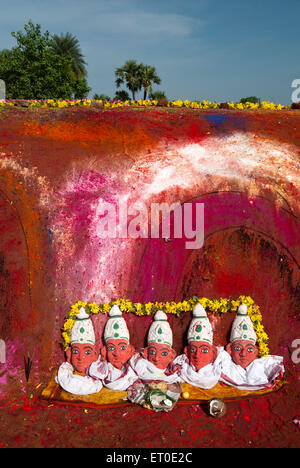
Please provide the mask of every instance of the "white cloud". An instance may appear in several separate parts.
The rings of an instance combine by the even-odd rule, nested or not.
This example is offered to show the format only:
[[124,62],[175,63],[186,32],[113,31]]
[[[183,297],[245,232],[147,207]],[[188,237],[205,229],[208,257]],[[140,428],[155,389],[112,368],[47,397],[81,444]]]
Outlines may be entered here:
[[144,36],[149,35],[153,37],[157,35],[176,36],[187,36],[204,23],[190,16],[173,13],[171,7],[169,12],[162,13],[147,11],[144,1],[137,7],[133,1],[111,1],[107,2],[99,1],[90,1],[85,3],[74,1],[68,1],[54,0],[50,3],[42,0],[33,0],[25,2],[21,0],[13,0],[4,7],[5,13],[0,16],[0,24],[6,31],[8,27],[12,30],[20,29],[31,18],[33,22],[42,24],[43,29],[61,28],[62,32],[69,31],[75,34],[79,31],[93,33],[109,35],[122,34],[130,34],[136,36]]
[[164,14],[152,13],[140,11],[141,12],[125,12],[122,14],[117,14],[107,13],[102,16],[103,22],[101,26],[101,33],[120,34],[130,34],[136,36],[146,36],[150,35],[150,38],[156,38],[157,35],[164,36],[186,36],[190,35],[199,23],[191,17],[174,14]]

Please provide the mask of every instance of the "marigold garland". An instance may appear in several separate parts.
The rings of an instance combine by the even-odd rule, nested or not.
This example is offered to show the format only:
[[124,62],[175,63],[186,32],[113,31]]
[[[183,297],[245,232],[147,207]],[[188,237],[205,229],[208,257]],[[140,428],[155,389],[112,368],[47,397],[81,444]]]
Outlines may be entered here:
[[179,317],[182,313],[191,312],[196,304],[199,303],[204,307],[206,311],[213,313],[215,315],[221,315],[225,313],[231,313],[236,312],[238,308],[242,303],[246,305],[248,310],[248,314],[253,324],[254,329],[257,335],[257,342],[260,352],[260,357],[269,355],[268,340],[268,336],[264,329],[262,322],[262,316],[258,305],[256,305],[251,297],[247,296],[240,296],[235,300],[223,298],[217,299],[199,298],[195,296],[190,299],[175,303],[177,302],[133,303],[125,299],[121,299],[104,304],[100,304],[78,301],[76,304],[72,305],[63,327],[62,334],[64,349],[69,348],[71,331],[80,308],[83,307],[89,315],[102,313],[107,315],[113,305],[118,305],[121,311],[125,313],[132,313],[138,316],[153,315],[159,310],[163,310],[167,314],[173,314]]

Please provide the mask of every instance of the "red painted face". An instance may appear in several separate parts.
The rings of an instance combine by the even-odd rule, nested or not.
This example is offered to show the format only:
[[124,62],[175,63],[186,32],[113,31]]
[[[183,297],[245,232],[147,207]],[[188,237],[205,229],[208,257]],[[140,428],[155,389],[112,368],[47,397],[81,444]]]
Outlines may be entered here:
[[101,351],[103,357],[115,367],[120,370],[121,370],[124,364],[131,358],[134,353],[134,347],[128,343],[128,341],[124,339],[109,339],[106,343],[104,349],[103,347]]
[[194,366],[197,371],[214,361],[216,357],[217,353],[216,347],[204,341],[190,341],[188,346],[184,350],[184,351],[188,358],[190,364]]
[[95,346],[90,344],[75,343],[71,345],[71,350],[67,353],[68,359],[71,363],[76,371],[86,374],[87,371],[92,363],[97,360],[98,354]]
[[258,347],[249,340],[237,340],[232,343],[229,343],[226,348],[227,352],[231,355],[233,361],[238,365],[245,369],[250,364],[258,357],[259,353]]
[[176,351],[169,346],[170,345],[154,343],[150,343],[148,347],[144,349],[147,359],[159,369],[165,369],[174,359],[176,355]]

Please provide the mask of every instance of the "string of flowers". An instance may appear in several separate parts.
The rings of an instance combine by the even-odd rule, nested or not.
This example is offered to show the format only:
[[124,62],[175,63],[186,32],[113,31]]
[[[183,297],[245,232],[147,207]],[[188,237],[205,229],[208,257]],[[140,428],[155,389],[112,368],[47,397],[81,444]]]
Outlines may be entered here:
[[64,108],[81,106],[82,107],[90,107],[96,105],[106,108],[129,107],[142,107],[147,108],[161,106],[176,108],[201,109],[216,109],[255,110],[259,109],[266,110],[276,110],[289,109],[289,106],[285,106],[267,101],[263,101],[260,103],[254,103],[250,102],[240,103],[229,102],[223,103],[205,100],[200,101],[180,100],[182,99],[170,101],[164,100],[163,104],[157,100],[126,100],[128,101],[112,100],[76,99],[63,100],[59,99],[22,100],[7,99],[5,100],[0,100],[0,107],[8,106],[12,107],[16,105],[22,105],[21,101],[26,103],[25,107],[34,108]]
[[108,314],[113,305],[117,305],[123,313],[132,313],[139,317],[153,315],[159,310],[163,310],[167,314],[172,314],[180,317],[182,313],[191,312],[197,303],[201,304],[207,312],[211,312],[215,315],[219,315],[236,312],[239,306],[244,303],[247,306],[248,314],[253,324],[254,329],[257,335],[257,342],[261,357],[269,355],[268,340],[268,336],[264,329],[262,322],[262,315],[260,311],[259,306],[255,304],[252,298],[248,296],[240,296],[235,300],[223,298],[217,299],[199,298],[195,296],[186,301],[178,302],[133,303],[125,299],[121,299],[104,304],[91,303],[79,301],[75,304],[71,306],[69,313],[65,321],[62,332],[63,343],[65,351],[69,347],[71,331],[80,308],[83,307],[89,315],[93,315],[101,313]]

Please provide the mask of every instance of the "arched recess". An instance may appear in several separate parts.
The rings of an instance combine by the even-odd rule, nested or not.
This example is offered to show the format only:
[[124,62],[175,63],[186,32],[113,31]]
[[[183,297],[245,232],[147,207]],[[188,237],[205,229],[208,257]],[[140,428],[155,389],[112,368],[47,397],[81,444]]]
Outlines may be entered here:
[[31,302],[29,267],[28,248],[22,225],[16,211],[13,207],[11,203],[4,194],[0,192],[0,337],[5,340],[9,339],[13,339],[23,333],[27,327],[30,320],[32,307]]
[[[204,245],[201,249],[193,250],[186,249],[186,238],[178,239],[172,238],[167,241],[163,239],[146,239],[137,277],[132,279],[132,300],[144,302],[167,301],[181,301],[194,295],[212,298],[225,297],[235,298],[241,295],[250,295],[261,308],[266,329],[269,333],[271,352],[279,352],[280,345],[286,348],[281,352],[287,352],[290,345],[300,332],[297,314],[300,304],[300,271],[299,266],[300,252],[299,243],[300,221],[287,210],[278,207],[273,203],[263,197],[251,197],[241,192],[216,192],[188,201],[193,204],[204,203],[205,220],[204,233]],[[178,349],[182,348],[182,331],[186,329],[190,318],[181,318],[181,331],[175,332]]]
[[3,168],[0,179],[0,201],[1,205],[0,224],[1,239],[0,244],[0,269],[2,266],[2,272],[0,280],[1,294],[0,331],[3,335],[2,339],[9,339],[13,343],[14,355],[14,365],[24,365],[23,359],[24,353],[28,353],[42,364],[48,367],[51,355],[55,353],[56,343],[59,327],[55,320],[56,308],[53,291],[54,286],[51,280],[54,268],[51,262],[50,248],[48,240],[47,223],[46,219],[47,213],[43,214],[39,207],[39,194],[34,186],[26,185],[26,181],[12,170]]

